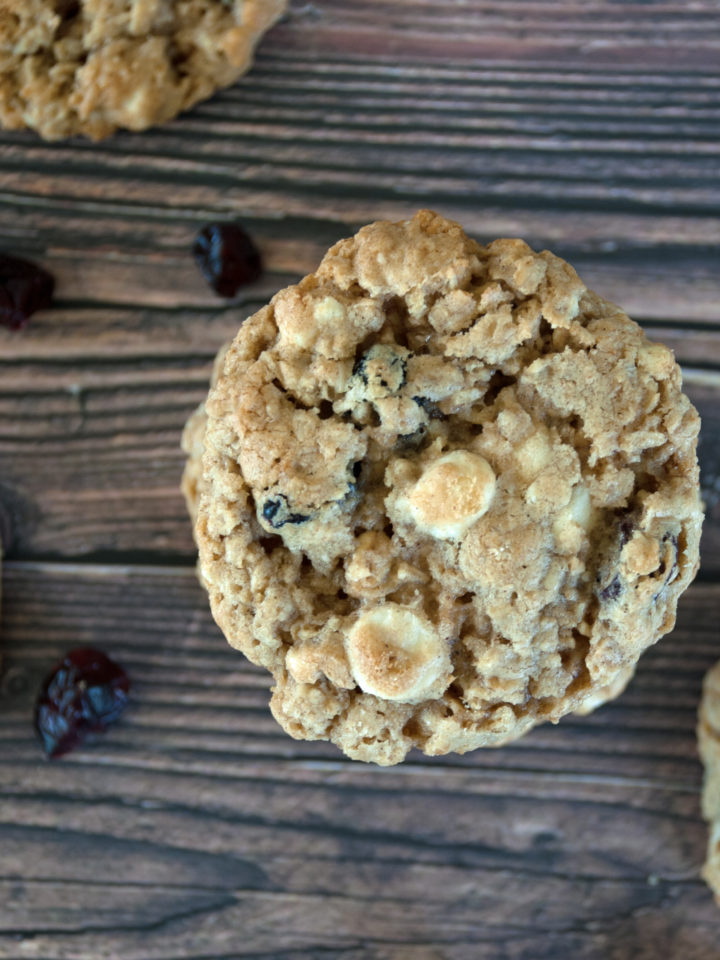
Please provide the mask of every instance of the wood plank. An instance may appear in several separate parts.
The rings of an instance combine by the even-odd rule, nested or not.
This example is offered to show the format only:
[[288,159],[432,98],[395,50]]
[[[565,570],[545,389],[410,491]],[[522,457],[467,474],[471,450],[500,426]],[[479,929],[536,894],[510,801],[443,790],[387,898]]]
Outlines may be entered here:
[[[136,747],[162,743],[164,755],[193,744],[206,755],[207,773],[228,773],[236,754],[249,759],[287,748],[307,759],[343,761],[333,746],[321,744],[295,744],[284,735],[267,712],[268,677],[227,646],[210,618],[207,602],[192,569],[75,564],[54,564],[8,561],[4,570],[3,646],[7,669],[2,690],[4,707],[0,728],[4,756],[24,760],[38,753],[29,725],[16,726],[26,714],[45,671],[69,646],[100,643],[114,652],[141,681],[142,713],[130,716],[113,737],[114,745],[125,743],[122,730],[129,728]],[[526,739],[504,751],[479,751],[471,761],[499,770],[506,762],[537,773],[543,769],[554,774],[567,769],[611,777],[618,769],[634,781],[667,762],[669,778],[687,776],[688,738],[694,735],[694,715],[701,676],[716,655],[717,587],[698,582],[681,604],[681,617],[674,635],[644,656],[642,670],[624,697],[589,719],[568,718],[559,728],[543,727],[532,734],[543,749],[552,746],[542,768],[531,762],[534,747],[525,753]],[[625,750],[600,745],[607,727],[624,730]],[[192,736],[181,718],[183,711],[194,718]],[[636,766],[644,748],[649,766]],[[466,760],[455,757],[452,764],[462,767]],[[667,714],[667,699],[672,699],[674,710]],[[433,768],[448,761],[431,761]]]
[[[337,0],[292,0],[289,16],[264,40],[255,69],[241,82],[163,129],[90,143],[43,144],[31,133],[0,133],[0,236],[3,249],[41,259],[59,280],[56,304],[19,336],[0,330],[0,534],[11,552],[3,571],[0,695],[0,960],[216,960],[251,957],[273,960],[599,960],[716,960],[720,915],[698,873],[707,836],[697,807],[700,778],[694,732],[701,677],[718,655],[720,544],[720,279],[717,268],[720,239],[720,28],[716,0],[503,0],[370,0],[361,6]],[[434,760],[415,755],[397,770],[350,763],[328,744],[291,741],[267,712],[268,677],[224,644],[193,573],[191,534],[177,487],[182,460],[177,444],[183,420],[205,392],[210,359],[246,314],[315,265],[328,245],[371,219],[407,217],[422,205],[460,220],[479,240],[518,235],[571,259],[590,286],[617,302],[675,350],[704,423],[700,455],[709,517],[703,544],[703,577],[682,600],[677,630],[646,654],[626,694],[591,716],[540,728],[508,748]],[[30,724],[35,691],[48,668],[68,647],[86,643],[102,646],[127,666],[133,678],[132,704],[118,727],[58,763],[44,762]],[[262,247],[267,275],[230,305],[213,297],[188,260],[192,237],[201,224],[216,218],[242,218]]]
[[[27,928],[32,934],[30,953],[23,932],[14,935],[21,941],[0,957],[14,960],[31,955],[45,958],[96,957],[103,950],[130,960],[165,960],[170,957],[214,960],[242,957],[303,958],[307,957],[438,958],[461,960],[474,958],[555,960],[560,956],[596,960],[610,955],[621,960],[637,957],[645,942],[662,943],[671,956],[700,960],[713,956],[715,928],[705,920],[700,896],[676,883],[660,889],[644,881],[633,888],[583,882],[576,884],[544,882],[548,906],[538,911],[532,893],[534,882],[522,882],[502,871],[449,883],[449,891],[456,898],[449,904],[438,898],[420,903],[391,895],[396,871],[386,866],[369,875],[366,896],[304,895],[234,891],[228,894],[188,891],[198,905],[183,915],[181,892],[161,912],[162,892],[146,893],[143,886],[129,896],[115,886],[74,889],[69,883],[55,897],[86,904],[91,921],[81,932],[43,925]],[[95,921],[96,901],[116,896],[127,908],[138,919]],[[576,929],[564,932],[558,904],[569,896],[582,916]],[[51,901],[52,892],[28,883],[28,893]],[[674,926],[680,918],[678,899],[695,928]],[[442,886],[443,873],[432,871],[432,889]],[[629,919],[614,923],[620,907]],[[532,915],[532,928],[521,918]]]
[[[355,13],[321,5],[303,8],[266,41],[254,71],[239,84],[167,127],[140,136],[123,134],[103,143],[44,144],[29,133],[4,133],[0,139],[0,232],[19,252],[44,253],[58,274],[63,297],[161,304],[208,303],[207,291],[180,270],[192,233],[202,221],[224,214],[284,221],[299,217],[293,236],[278,236],[270,255],[270,268],[300,273],[311,269],[328,243],[371,218],[408,215],[424,202],[462,220],[477,236],[522,235],[539,246],[590,247],[603,261],[587,280],[640,315],[718,320],[717,272],[709,248],[716,251],[720,233],[717,153],[720,121],[717,72],[697,69],[670,78],[666,69],[638,73],[620,60],[612,71],[595,67],[543,69],[441,59],[419,62],[406,52],[338,57],[330,44],[311,53],[284,44],[288,34],[323,33],[325,21],[348,18],[343,30],[355,30]],[[403,4],[381,4],[378,28],[394,34],[417,12]],[[510,14],[491,13],[519,33],[517,9]],[[557,27],[543,4],[538,9],[549,33]],[[641,4],[647,31],[656,22]]]
[[[197,227],[219,216],[244,218],[261,243],[272,276],[261,289],[271,292],[289,277],[312,270],[329,244],[372,218],[410,216],[419,206],[430,205],[457,219],[482,240],[517,234],[539,247],[550,246],[577,263],[588,283],[639,317],[720,322],[720,283],[716,268],[720,229],[718,76],[716,70],[694,69],[670,78],[665,68],[640,72],[619,60],[612,71],[594,66],[531,69],[517,60],[502,64],[441,58],[418,62],[409,51],[338,56],[331,45],[310,51],[284,44],[288,34],[323,33],[327,19],[351,32],[356,26],[353,11],[322,4],[299,8],[287,24],[268,37],[254,71],[243,81],[167,127],[139,135],[123,134],[97,145],[78,141],[46,145],[29,132],[0,134],[0,232],[7,250],[41,257],[59,279],[59,297],[65,301],[174,307],[219,306],[195,272],[187,269],[187,252]],[[378,25],[391,34],[405,28],[415,9],[401,4],[380,4]],[[516,16],[488,9],[487,15],[521,32]],[[562,22],[582,15],[582,7],[570,7],[558,15]],[[552,18],[543,4],[537,10],[551,32]]]
[[[197,226],[219,216],[242,216],[258,237],[273,275],[261,289],[271,292],[286,279],[313,269],[327,245],[372,218],[405,216],[428,204],[461,221],[482,240],[514,234],[572,257],[591,285],[639,317],[720,322],[720,283],[716,268],[720,223],[718,78],[715,61],[704,67],[702,50],[712,48],[717,32],[712,4],[671,4],[597,5],[522,3],[511,6],[428,4],[374,3],[370,46],[366,50],[354,7],[326,1],[311,5],[296,3],[287,22],[267,37],[253,72],[238,84],[167,127],[138,135],[122,134],[102,143],[43,144],[31,133],[0,134],[0,235],[14,252],[41,256],[59,279],[59,297],[67,301],[174,307],[219,306],[194,271],[187,269],[187,251]],[[442,40],[434,55],[418,60],[410,37],[424,36],[430,23],[449,40],[467,36],[468,24],[495,43],[493,29],[521,44],[505,62],[447,57]],[[594,52],[580,61],[546,59],[534,68],[523,47],[528,35],[554,40],[581,32]],[[662,66],[619,55],[611,38],[633,30],[664,51]],[[685,30],[693,34],[693,66],[677,71],[666,41]],[[333,43],[343,31],[359,48],[341,55]],[[613,53],[612,71],[595,60],[600,48]]]
[[[306,51],[282,50],[269,38],[256,70],[247,80],[166,129],[101,143],[42,144],[30,134],[2,135],[0,230],[17,252],[38,255],[58,277],[58,304],[19,336],[0,331],[0,486],[15,556],[125,552],[191,557],[192,545],[177,485],[182,463],[177,444],[184,417],[203,396],[210,357],[246,313],[315,265],[328,245],[372,216],[406,216],[425,201],[462,220],[480,239],[515,233],[570,257],[590,285],[624,306],[675,347],[681,361],[701,372],[690,386],[708,425],[703,443],[706,495],[711,511],[705,543],[705,569],[717,569],[719,544],[715,529],[720,467],[715,461],[715,397],[711,365],[719,359],[715,329],[720,322],[720,278],[716,269],[720,221],[702,190],[717,190],[716,142],[718,77],[695,71],[669,81],[667,74],[571,69],[563,72],[448,62],[328,57],[313,64]],[[229,306],[213,297],[189,260],[188,250],[197,226],[220,213],[244,214],[269,266],[265,279]],[[473,196],[440,200],[433,169],[467,175]],[[511,189],[506,206],[488,206],[480,172],[501,189],[522,177],[535,177],[530,194]],[[632,174],[635,183],[614,214],[590,201],[593,189],[617,191],[617,177]],[[392,178],[388,191],[377,180],[371,200],[358,186],[370,163]],[[665,191],[671,182],[695,190],[701,211],[689,215],[680,198]],[[639,192],[655,178],[663,209],[645,210]],[[628,121],[620,154],[606,152],[610,127]],[[407,16],[408,7],[388,4],[379,11],[382,16]],[[660,137],[662,152],[644,156],[650,137]],[[573,192],[579,183],[589,192],[583,201]],[[401,194],[413,176],[412,199]],[[284,30],[305,22],[303,11]]]
[[323,0],[310,6],[298,3],[291,8],[295,16],[276,30],[276,39],[285,46],[319,51],[331,44],[336,53],[374,55],[379,53],[454,60],[468,59],[584,63],[591,57],[593,64],[615,66],[618,62],[663,64],[669,70],[712,63],[712,54],[720,45],[715,7],[707,0],[688,9],[687,5],[656,3],[609,4],[600,2],[591,4],[532,2],[458,5],[449,0],[434,4],[375,0],[363,12],[338,0]]
[[[12,557],[49,556],[70,557],[114,551],[158,559],[177,554],[190,564],[194,555],[190,526],[178,488],[184,460],[178,444],[185,418],[206,395],[211,359],[216,349],[233,335],[243,308],[213,313],[194,311],[60,310],[40,318],[20,336],[0,334],[9,351],[0,357],[0,504],[6,547]],[[704,423],[699,453],[703,474],[703,492],[708,508],[703,545],[704,571],[720,571],[720,393],[720,333],[688,332],[672,326],[665,328],[682,361],[690,360],[686,381],[687,392],[700,411]],[[243,310],[250,312],[255,304],[248,302]]]
[[[694,585],[681,606],[678,629],[643,658],[637,676],[623,697],[587,718],[574,718],[537,730],[508,748],[432,760],[414,754],[409,764],[386,770],[349,762],[329,745],[293,742],[277,728],[266,710],[267,678],[228,647],[210,620],[205,599],[190,570],[9,563],[4,578],[3,646],[5,655],[0,736],[0,957],[80,958],[113,955],[140,960],[258,955],[379,957],[436,956],[501,958],[637,958],[646,944],[663,943],[669,955],[709,960],[720,932],[720,914],[697,876],[707,833],[697,810],[700,769],[695,750],[695,714],[702,674],[715,658],[720,587]],[[131,706],[117,728],[59,762],[43,761],[29,721],[35,689],[54,659],[75,643],[96,643],[126,664],[134,680]]]
[[[714,324],[720,323],[720,280],[717,273],[717,251],[704,245],[720,243],[720,219],[707,225],[698,245],[657,243],[661,235],[676,237],[680,228],[671,218],[654,225],[658,236],[648,235],[648,246],[619,244],[606,217],[606,227],[591,217],[583,225],[595,229],[595,235],[578,237],[576,219],[550,214],[546,219],[552,230],[533,236],[540,225],[529,215],[508,216],[483,210],[462,210],[447,204],[432,203],[441,214],[460,220],[469,232],[485,243],[499,236],[521,236],[537,249],[549,248],[572,262],[589,287],[621,305],[635,318]],[[38,249],[37,238],[31,243],[5,244],[5,249],[41,261],[57,279],[57,305],[81,307],[112,306],[220,310],[227,305],[211,292],[189,259],[193,238],[201,225],[215,218],[209,210],[194,221],[179,224],[162,221],[125,222],[121,211],[91,206],[84,219],[75,211],[72,223],[54,217],[42,249]],[[282,226],[285,235],[278,236],[279,227],[244,217],[243,221],[258,242],[268,272],[250,293],[257,300],[268,299],[276,290],[315,269],[329,246],[362,225],[305,221]],[[367,219],[410,217],[424,203],[422,198],[412,203],[374,206]],[[0,343],[3,353],[18,350],[20,339],[4,336]],[[25,212],[23,223],[38,221],[35,211]],[[635,219],[627,230],[643,232]],[[690,220],[682,219],[683,228],[689,228]]]

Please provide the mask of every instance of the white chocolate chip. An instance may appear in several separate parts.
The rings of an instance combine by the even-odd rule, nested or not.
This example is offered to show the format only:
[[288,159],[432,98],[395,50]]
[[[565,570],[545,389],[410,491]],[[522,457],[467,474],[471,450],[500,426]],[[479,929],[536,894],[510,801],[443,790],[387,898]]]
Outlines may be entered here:
[[342,306],[336,299],[331,296],[327,296],[315,304],[313,314],[316,321],[321,324],[330,324],[339,322],[344,319],[344,310]]
[[318,680],[321,674],[318,664],[306,656],[304,651],[290,648],[286,656],[286,666],[290,674],[297,683],[312,684]]
[[459,449],[444,455],[428,465],[420,478],[407,495],[407,508],[418,529],[439,539],[453,539],[461,537],[475,522],[487,512],[495,491],[496,479],[491,466],[482,456]]
[[594,511],[592,507],[589,491],[583,484],[577,484],[574,490],[569,508],[573,520],[587,532],[591,528],[594,518]]
[[357,683],[366,692],[386,700],[408,703],[417,703],[431,696],[439,696],[451,680],[451,665],[447,642],[438,636],[431,624],[418,612],[394,603],[387,603],[368,610],[361,615],[346,637],[345,646],[350,668]]
[[557,549],[564,553],[570,553],[575,552],[579,549],[585,535],[591,528],[595,520],[596,511],[592,506],[589,491],[584,485],[578,483],[575,487],[569,504],[559,512],[553,525],[553,532]]

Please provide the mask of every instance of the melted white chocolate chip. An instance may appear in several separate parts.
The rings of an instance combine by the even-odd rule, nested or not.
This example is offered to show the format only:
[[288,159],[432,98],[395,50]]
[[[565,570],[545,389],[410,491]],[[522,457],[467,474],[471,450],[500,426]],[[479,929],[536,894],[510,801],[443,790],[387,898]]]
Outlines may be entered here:
[[386,700],[408,703],[417,703],[430,697],[439,696],[446,688],[451,678],[451,666],[448,645],[435,631],[429,622],[416,611],[390,602],[367,610],[361,615],[348,634],[345,642],[346,652],[353,677],[362,690]]
[[462,450],[445,454],[430,464],[407,495],[407,506],[415,525],[418,529],[439,539],[455,539],[460,537],[481,517],[487,512],[495,491],[495,475],[489,463],[482,456]]

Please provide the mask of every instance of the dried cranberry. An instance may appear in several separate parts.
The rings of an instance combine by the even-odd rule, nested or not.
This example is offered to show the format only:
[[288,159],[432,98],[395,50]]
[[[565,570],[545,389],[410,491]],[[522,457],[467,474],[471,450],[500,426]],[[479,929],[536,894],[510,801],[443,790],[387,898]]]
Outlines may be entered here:
[[193,255],[208,284],[221,296],[228,298],[233,297],[240,287],[253,282],[259,278],[262,272],[262,265],[260,255],[254,243],[242,227],[234,223],[214,223],[206,226],[197,234],[193,247]]
[[33,313],[50,305],[54,289],[54,278],[44,269],[29,261],[6,254],[0,253],[0,323],[14,330],[22,328]]
[[127,704],[130,682],[124,670],[102,652],[91,648],[79,648],[71,651],[56,666],[43,683],[36,706],[35,725],[48,757],[58,757],[68,752],[80,743],[88,732],[99,732],[104,730],[118,718]]
[[599,597],[602,602],[607,602],[616,600],[622,592],[622,585],[619,576],[616,575],[610,583],[599,592]]
[[635,529],[635,524],[632,518],[628,515],[624,515],[619,524],[620,538],[620,545],[621,547],[628,543],[632,536]]
[[445,416],[440,409],[437,403],[423,396],[413,396],[412,400],[426,412],[431,420],[441,419],[445,419]]
[[284,494],[280,494],[274,499],[270,499],[266,500],[263,506],[262,513],[264,518],[273,529],[278,529],[288,523],[296,525],[304,523],[310,519],[309,515],[292,512],[289,505],[287,498]]

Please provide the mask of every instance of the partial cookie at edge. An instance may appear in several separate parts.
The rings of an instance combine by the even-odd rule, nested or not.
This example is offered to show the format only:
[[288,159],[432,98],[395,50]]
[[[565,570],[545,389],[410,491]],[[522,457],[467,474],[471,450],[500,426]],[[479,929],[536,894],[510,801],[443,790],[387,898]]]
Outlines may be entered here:
[[0,121],[6,129],[32,128],[51,141],[77,134],[100,140],[120,127],[138,131],[165,122],[238,79],[250,67],[255,46],[265,32],[287,9],[287,0],[182,0],[80,0],[79,4],[65,4],[68,13],[58,12],[63,6],[49,0],[0,0]]
[[702,795],[702,814],[709,824],[709,835],[706,861],[703,868],[702,875],[715,894],[716,900],[720,906],[720,661],[704,676],[703,693],[699,712],[698,733],[699,752],[705,768]]

